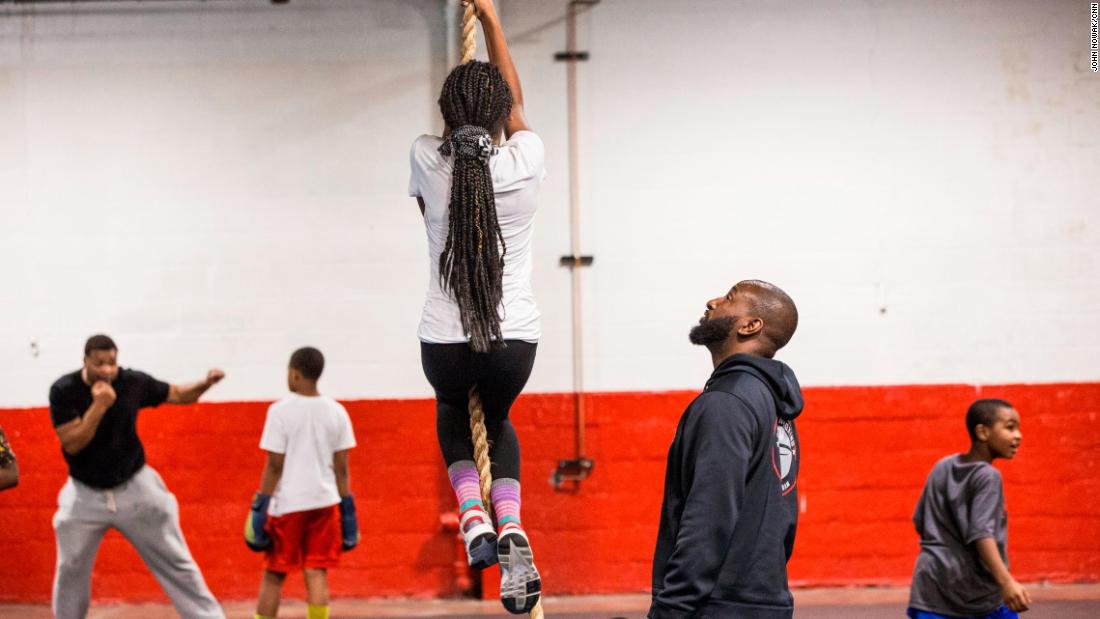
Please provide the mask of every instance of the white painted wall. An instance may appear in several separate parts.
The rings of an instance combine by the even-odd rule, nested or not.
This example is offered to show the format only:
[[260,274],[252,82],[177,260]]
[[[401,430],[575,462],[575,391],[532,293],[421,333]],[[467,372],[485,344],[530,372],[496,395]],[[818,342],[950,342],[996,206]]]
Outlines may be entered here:
[[[1088,68],[1087,5],[1079,2],[823,2],[607,0],[580,18],[580,40],[593,59],[579,68],[584,248],[597,262],[585,275],[586,375],[593,390],[696,388],[708,374],[708,356],[685,341],[705,302],[740,278],[761,277],[785,287],[800,304],[803,324],[784,356],[810,385],[1100,380],[1100,203],[1100,78]],[[427,275],[426,246],[414,202],[406,196],[408,145],[417,134],[441,128],[434,103],[451,53],[441,0],[293,0],[285,7],[249,1],[0,7],[0,406],[42,405],[51,380],[79,364],[83,339],[100,330],[119,340],[122,362],[177,381],[195,379],[214,364],[230,374],[213,399],[262,399],[282,394],[285,360],[296,345],[317,344],[330,360],[322,387],[339,398],[427,396],[414,336]],[[502,13],[524,84],[529,117],[547,142],[549,173],[537,222],[535,288],[544,313],[544,338],[529,391],[570,389],[569,275],[556,261],[568,248],[564,66],[551,60],[564,42],[564,1],[503,0]]]

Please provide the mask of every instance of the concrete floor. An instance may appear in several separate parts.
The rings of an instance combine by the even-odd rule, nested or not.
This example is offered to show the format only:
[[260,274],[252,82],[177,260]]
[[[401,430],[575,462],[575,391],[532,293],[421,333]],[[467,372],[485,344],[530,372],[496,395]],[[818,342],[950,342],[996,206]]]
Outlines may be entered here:
[[[858,619],[903,618],[908,592],[906,588],[825,588],[795,590],[797,619]],[[508,616],[496,601],[456,600],[337,600],[333,607],[332,619],[430,617],[449,617],[453,619],[480,619],[491,616],[501,617]],[[1034,603],[1031,611],[1023,615],[1024,619],[1100,619],[1100,584],[1046,586],[1036,584],[1029,587]],[[545,616],[557,619],[631,619],[644,617],[650,603],[647,594],[551,597],[544,600]],[[177,616],[170,606],[157,604],[100,604],[93,607],[87,619],[169,619]],[[52,615],[47,605],[0,605],[0,618],[49,619]],[[227,619],[254,619],[252,602],[230,602],[225,605]],[[305,617],[305,607],[300,601],[288,600],[283,606],[279,616],[283,619],[301,619]]]

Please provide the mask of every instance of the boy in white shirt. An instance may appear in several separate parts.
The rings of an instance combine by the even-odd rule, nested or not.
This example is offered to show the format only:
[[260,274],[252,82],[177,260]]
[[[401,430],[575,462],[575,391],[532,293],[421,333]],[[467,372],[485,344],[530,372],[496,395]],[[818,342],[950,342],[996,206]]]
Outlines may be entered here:
[[332,398],[318,393],[317,384],[324,367],[324,357],[318,349],[306,347],[293,352],[288,366],[288,387],[292,393],[269,407],[259,448],[268,452],[260,490],[255,496],[245,528],[246,543],[251,549],[267,553],[255,619],[273,619],[277,615],[282,585],[288,572],[295,569],[303,569],[307,593],[308,619],[329,619],[327,569],[338,565],[340,553],[354,548],[359,542],[358,524],[349,482],[348,463],[349,450],[356,445],[352,425],[346,409]]

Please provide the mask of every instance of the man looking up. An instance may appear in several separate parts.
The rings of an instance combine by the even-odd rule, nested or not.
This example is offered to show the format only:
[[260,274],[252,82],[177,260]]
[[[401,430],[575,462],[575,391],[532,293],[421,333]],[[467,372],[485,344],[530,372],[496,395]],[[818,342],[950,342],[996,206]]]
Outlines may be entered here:
[[792,618],[793,602],[787,581],[786,564],[792,552],[798,513],[796,485],[799,466],[799,446],[794,421],[804,407],[800,387],[790,367],[772,357],[790,340],[797,326],[797,311],[791,298],[775,285],[751,279],[737,283],[726,295],[708,301],[703,317],[690,333],[690,342],[708,348],[715,368],[704,388],[682,415],[669,451],[663,501],[653,567],[653,600],[648,616],[652,619],[691,617],[717,617]]

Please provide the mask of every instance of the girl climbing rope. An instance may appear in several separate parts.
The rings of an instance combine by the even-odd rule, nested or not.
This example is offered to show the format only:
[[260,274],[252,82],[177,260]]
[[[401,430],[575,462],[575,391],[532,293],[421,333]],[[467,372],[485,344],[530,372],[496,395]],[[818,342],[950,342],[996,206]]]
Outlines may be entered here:
[[[410,155],[411,170],[410,195],[417,198],[426,226],[431,268],[429,285],[418,333],[424,372],[436,394],[438,440],[459,505],[461,527],[470,566],[479,569],[501,563],[501,601],[510,613],[540,615],[541,582],[520,517],[520,450],[516,431],[508,417],[510,407],[524,387],[532,369],[540,333],[540,317],[531,288],[531,239],[538,189],[544,175],[543,141],[527,127],[519,80],[492,0],[463,1],[467,9],[462,63],[447,76],[438,101],[445,125],[443,137],[423,135],[414,141]],[[482,24],[490,62],[473,61],[473,16]],[[475,452],[492,465],[479,476]],[[486,498],[495,512],[496,526],[489,514]],[[484,500],[481,483],[489,487]]]

